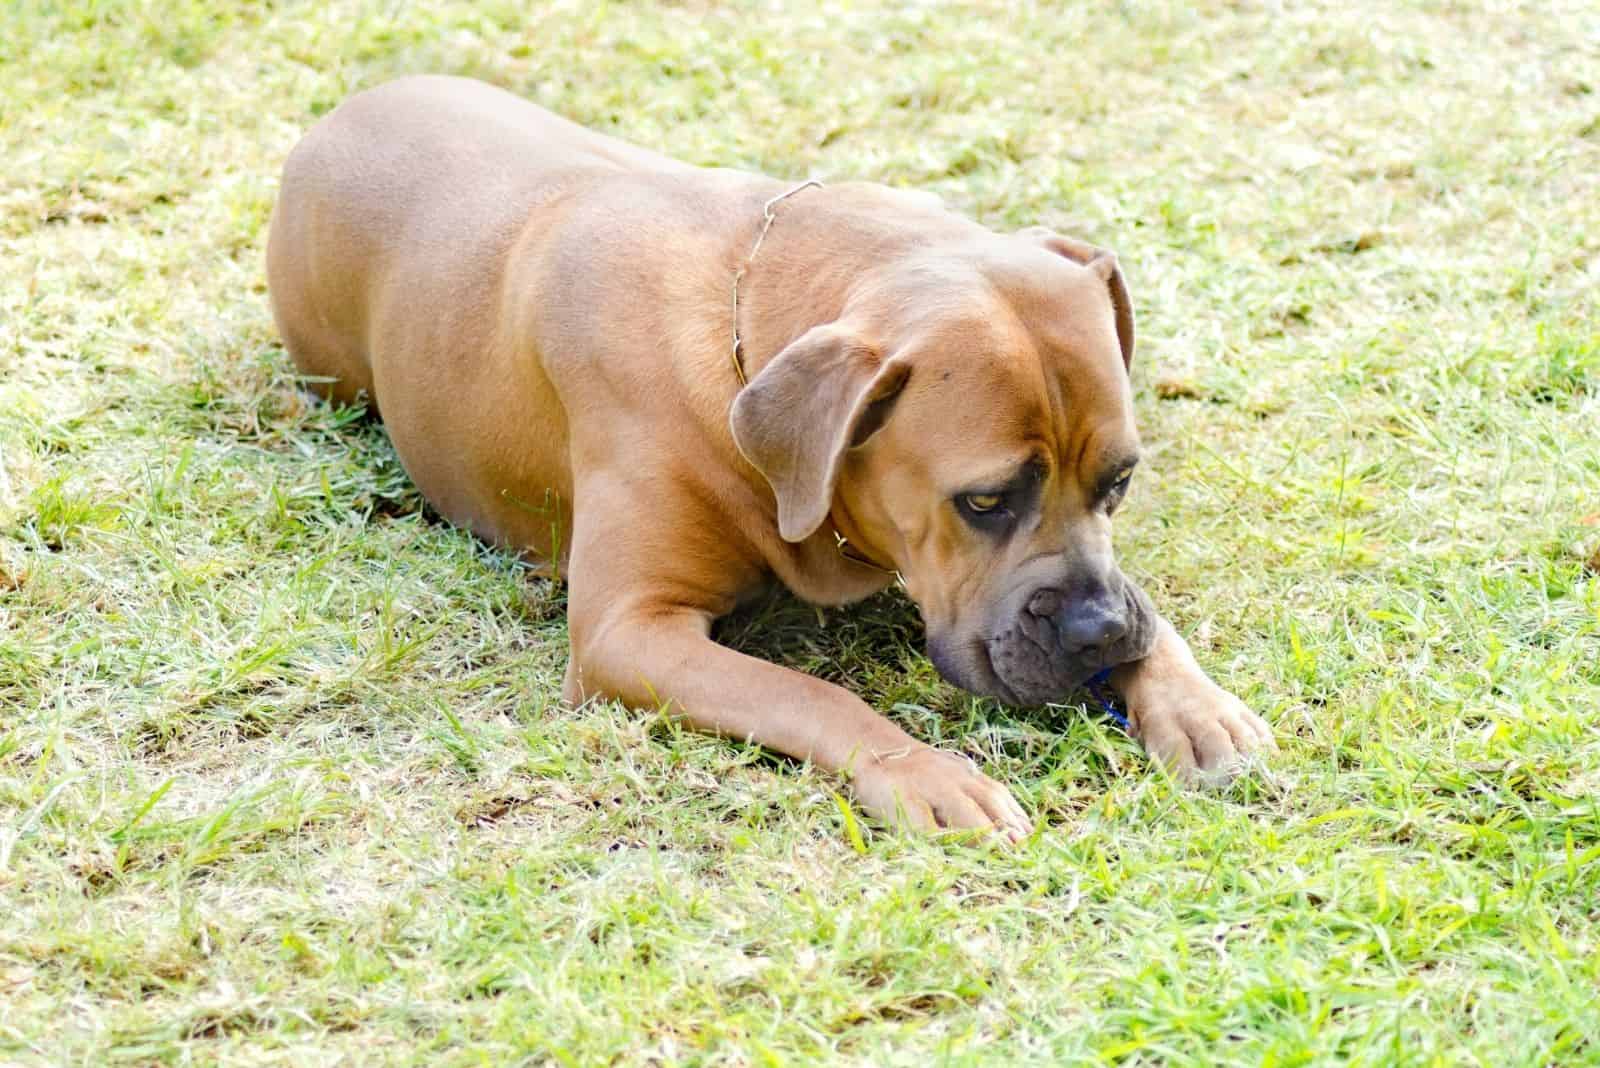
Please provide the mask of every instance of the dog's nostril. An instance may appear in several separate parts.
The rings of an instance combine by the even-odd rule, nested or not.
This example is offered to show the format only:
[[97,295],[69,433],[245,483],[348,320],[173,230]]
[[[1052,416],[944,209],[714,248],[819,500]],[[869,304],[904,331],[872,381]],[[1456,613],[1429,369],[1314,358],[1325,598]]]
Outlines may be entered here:
[[1041,589],[1033,594],[1026,606],[1028,613],[1034,616],[1044,618],[1053,618],[1061,612],[1063,605],[1061,594],[1057,591],[1052,589]]

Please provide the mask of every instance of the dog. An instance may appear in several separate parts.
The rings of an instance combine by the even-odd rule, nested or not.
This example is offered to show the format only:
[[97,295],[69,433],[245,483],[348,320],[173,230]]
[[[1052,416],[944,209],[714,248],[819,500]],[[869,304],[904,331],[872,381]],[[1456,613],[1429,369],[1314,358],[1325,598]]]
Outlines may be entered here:
[[266,265],[274,320],[295,366],[333,403],[366,403],[383,421],[407,472],[439,514],[488,541],[545,562],[568,583],[570,652],[563,697],[667,710],[695,728],[752,742],[846,775],[860,805],[881,819],[921,829],[979,829],[1018,839],[1031,833],[1030,819],[1008,791],[964,757],[921,743],[845,689],[716,644],[711,623],[775,579],[809,602],[839,606],[899,582],[923,614],[931,663],[955,686],[1022,707],[1065,698],[1104,671],[1148,752],[1186,778],[1227,778],[1246,755],[1275,747],[1267,724],[1201,671],[1184,640],[1115,564],[1111,523],[1141,456],[1129,382],[1136,322],[1124,276],[1113,253],[1043,229],[1000,235],[942,207],[935,197],[864,183],[788,182],[735,170],[698,168],[588,130],[497,88],[469,79],[418,75],[356,94],[315,125],[289,154],[271,224]]

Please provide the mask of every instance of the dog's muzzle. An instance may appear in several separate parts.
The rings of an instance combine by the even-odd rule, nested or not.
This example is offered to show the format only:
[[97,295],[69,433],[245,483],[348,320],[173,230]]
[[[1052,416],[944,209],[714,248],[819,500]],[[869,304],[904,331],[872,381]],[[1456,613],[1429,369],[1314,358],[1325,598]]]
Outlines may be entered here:
[[942,675],[958,686],[1024,707],[1069,699],[1079,691],[1085,681],[1100,670],[1143,658],[1154,644],[1156,617],[1148,597],[1134,584],[1115,572],[1108,582],[1075,587],[1067,584],[1045,586],[1017,595],[1000,614],[1001,626],[961,647],[952,644],[945,636],[930,639],[930,657]]

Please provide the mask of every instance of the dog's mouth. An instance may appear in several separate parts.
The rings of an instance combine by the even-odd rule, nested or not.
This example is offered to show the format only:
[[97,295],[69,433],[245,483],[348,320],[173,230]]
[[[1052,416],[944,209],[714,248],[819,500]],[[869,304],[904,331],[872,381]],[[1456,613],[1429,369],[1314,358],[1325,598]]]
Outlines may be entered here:
[[981,639],[975,643],[978,648],[977,660],[983,670],[985,695],[993,697],[1010,706],[1021,706],[1027,703],[1007,685],[996,669],[989,641]]
[[926,654],[940,676],[948,682],[968,692],[1001,700],[1009,704],[1013,702],[1015,695],[1011,694],[995,671],[982,640],[951,641],[946,636],[929,633]]
[[1123,584],[1129,626],[1125,635],[1115,643],[1079,654],[1066,653],[1054,642],[1054,632],[1017,624],[1000,633],[980,634],[964,638],[951,634],[929,635],[928,657],[943,678],[968,692],[993,698],[1013,707],[1028,707],[1069,700],[1081,692],[1086,681],[1102,670],[1146,657],[1154,641],[1156,616],[1145,595],[1133,582]]
[[1070,699],[1081,690],[1085,681],[1103,669],[1131,659],[1112,649],[1101,650],[1090,656],[1072,656],[1040,644],[1025,632],[1018,631],[983,642],[985,660],[1001,699],[1018,706],[1036,706]]
[[970,693],[993,698],[1011,706],[1020,707],[1037,702],[1027,701],[1009,686],[996,668],[990,647],[991,639],[980,637],[952,643],[930,637],[928,648],[929,658],[935,668],[946,681]]

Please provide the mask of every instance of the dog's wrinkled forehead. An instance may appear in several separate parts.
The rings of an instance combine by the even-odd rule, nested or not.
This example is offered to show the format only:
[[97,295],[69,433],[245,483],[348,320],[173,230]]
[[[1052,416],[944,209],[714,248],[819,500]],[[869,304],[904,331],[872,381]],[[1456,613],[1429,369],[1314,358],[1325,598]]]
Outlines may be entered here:
[[1052,452],[1064,462],[1081,451],[1080,430],[1126,436],[1132,432],[1131,394],[1116,325],[1115,309],[1104,281],[1089,269],[1034,251],[1030,271],[1015,266],[986,276],[966,289],[927,300],[907,325],[906,349],[913,359],[910,400],[903,415],[915,423],[915,432],[960,445],[960,455],[980,459],[983,453],[1031,448]]
[[991,266],[988,272],[1003,300],[1052,373],[1068,387],[1082,382],[1100,389],[1125,383],[1132,344],[1118,318],[1119,273],[1115,285],[1107,281],[1116,268],[1111,258],[1088,266],[1026,245],[1022,251]]

